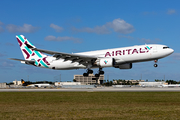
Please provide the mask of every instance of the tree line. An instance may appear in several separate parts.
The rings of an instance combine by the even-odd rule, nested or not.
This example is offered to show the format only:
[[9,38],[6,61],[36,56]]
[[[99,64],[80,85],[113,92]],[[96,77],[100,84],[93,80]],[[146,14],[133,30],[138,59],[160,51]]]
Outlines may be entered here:
[[[118,85],[138,85],[139,83],[137,79],[137,83],[132,83],[129,79],[128,81],[126,80],[121,79],[115,80],[113,78],[113,81],[106,80],[108,81],[102,84],[103,85],[107,86]],[[155,82],[165,82],[169,84],[180,84],[180,81],[178,82],[174,80],[165,80],[167,81],[163,80],[155,79]],[[145,81],[148,82],[148,80]],[[115,81],[117,82],[114,82]]]

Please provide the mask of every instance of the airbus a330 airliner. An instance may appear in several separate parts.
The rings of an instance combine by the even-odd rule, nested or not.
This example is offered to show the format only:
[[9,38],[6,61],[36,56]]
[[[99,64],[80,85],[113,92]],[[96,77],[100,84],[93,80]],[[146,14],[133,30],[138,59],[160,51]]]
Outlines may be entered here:
[[[175,51],[174,50],[165,45],[155,44],[142,45],[127,47],[118,48],[102,50],[93,51],[69,54],[69,53],[58,52],[40,49],[37,48],[32,44],[22,35],[17,35],[16,37],[25,60],[19,59],[10,58],[10,59],[19,61],[22,63],[39,67],[53,69],[58,70],[79,69],[87,69],[87,71],[82,75],[87,76],[92,73],[93,73],[93,68],[100,68],[95,76],[98,77],[102,74],[104,74],[104,72],[101,68],[108,67],[113,67],[121,69],[131,69],[132,67],[132,63],[139,62],[150,61],[154,60],[155,64],[154,63],[154,67],[157,67],[157,60],[165,57],[173,53]],[[48,54],[52,56],[49,56],[42,53],[44,53]]]

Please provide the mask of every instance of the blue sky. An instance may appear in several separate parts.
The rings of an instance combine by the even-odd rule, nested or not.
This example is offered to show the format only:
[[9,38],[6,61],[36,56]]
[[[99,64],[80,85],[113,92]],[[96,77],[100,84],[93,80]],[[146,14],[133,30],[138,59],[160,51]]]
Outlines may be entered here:
[[[73,80],[73,74],[82,74],[86,71],[85,69],[75,70],[53,70],[40,68],[19,63],[20,62],[8,60],[7,58],[18,58],[23,59],[23,56],[21,52],[15,36],[22,34],[38,48],[63,52],[72,53],[113,48],[124,47],[128,46],[154,43],[167,45],[175,50],[173,54],[165,58],[159,60],[157,69],[153,67],[154,61],[133,64],[133,68],[129,70],[122,70],[114,68],[104,68],[106,80],[108,75],[110,80],[115,79],[140,79],[142,74],[142,79],[152,81],[155,79],[167,79],[180,80],[180,51],[179,47],[180,39],[180,9],[179,7],[180,1],[176,0],[153,0],[149,1],[141,0],[82,0],[47,0],[41,1],[33,0],[29,1],[19,0],[8,0],[4,1],[1,1],[0,8],[0,67],[0,75],[1,77],[0,82],[10,82],[16,79],[18,80],[22,79],[27,80],[29,75],[29,80],[34,81],[42,81],[46,80],[51,81],[59,81],[60,73],[62,81],[69,81]],[[94,69],[95,73],[99,69]]]

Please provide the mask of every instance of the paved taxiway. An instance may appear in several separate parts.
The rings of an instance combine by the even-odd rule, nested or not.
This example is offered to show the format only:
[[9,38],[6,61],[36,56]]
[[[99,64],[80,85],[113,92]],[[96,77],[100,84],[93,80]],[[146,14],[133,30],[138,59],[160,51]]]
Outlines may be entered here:
[[109,88],[105,87],[107,88],[99,88],[87,89],[81,88],[83,89],[78,88],[72,89],[74,88],[70,88],[64,89],[65,88],[55,89],[57,88],[51,89],[42,89],[44,88],[40,89],[42,88],[30,89],[0,89],[0,92],[171,92],[173,91],[180,92],[180,87],[170,88]]

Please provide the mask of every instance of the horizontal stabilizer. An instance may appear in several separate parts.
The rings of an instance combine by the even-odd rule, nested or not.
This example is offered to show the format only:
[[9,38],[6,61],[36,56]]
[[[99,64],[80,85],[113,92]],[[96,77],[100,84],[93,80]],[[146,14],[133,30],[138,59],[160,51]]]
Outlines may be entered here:
[[35,61],[33,60],[25,60],[13,58],[9,58],[10,60],[14,60],[19,61],[23,63],[34,65]]
[[11,60],[22,61],[26,62],[25,61],[25,60],[13,58],[8,58]]

